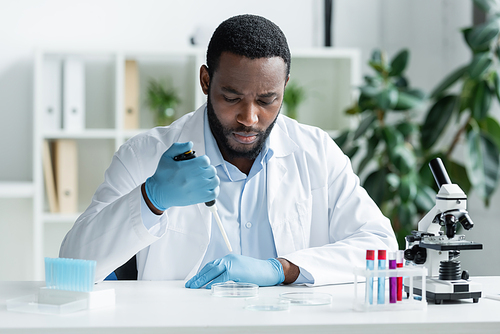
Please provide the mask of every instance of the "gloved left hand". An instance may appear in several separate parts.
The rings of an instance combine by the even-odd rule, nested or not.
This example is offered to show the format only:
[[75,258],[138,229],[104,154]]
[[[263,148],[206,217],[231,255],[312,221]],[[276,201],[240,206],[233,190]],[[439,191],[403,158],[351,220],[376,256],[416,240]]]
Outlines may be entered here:
[[262,286],[270,286],[277,285],[283,282],[285,278],[282,264],[277,260],[272,258],[267,260],[262,260],[240,255],[230,254],[206,264],[199,273],[192,277],[185,285],[186,288],[199,288],[207,284],[206,289],[211,288],[212,284],[230,281],[252,283]]

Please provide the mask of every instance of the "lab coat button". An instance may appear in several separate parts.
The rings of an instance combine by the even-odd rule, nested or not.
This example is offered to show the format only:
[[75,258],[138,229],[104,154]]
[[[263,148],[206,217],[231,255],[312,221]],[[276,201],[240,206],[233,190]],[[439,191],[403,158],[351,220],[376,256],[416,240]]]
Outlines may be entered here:
[[245,225],[246,228],[250,229],[252,227],[252,223],[251,222],[247,222]]

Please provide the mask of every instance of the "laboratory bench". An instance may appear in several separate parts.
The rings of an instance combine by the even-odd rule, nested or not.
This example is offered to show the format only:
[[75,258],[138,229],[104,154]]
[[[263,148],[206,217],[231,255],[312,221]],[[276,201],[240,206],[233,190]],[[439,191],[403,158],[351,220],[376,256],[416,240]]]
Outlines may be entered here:
[[[246,298],[213,297],[210,290],[204,289],[193,290],[185,288],[183,281],[106,281],[98,284],[100,288],[114,288],[117,300],[113,307],[87,310],[61,315],[47,315],[7,311],[6,301],[24,295],[34,294],[46,283],[22,281],[11,282],[7,281],[0,282],[0,333],[142,333],[298,333],[302,334],[321,333],[420,333],[500,333],[500,300],[485,298],[484,294],[500,296],[500,277],[476,277],[472,279],[482,284],[483,297],[475,304],[471,300],[451,301],[438,305],[429,302],[424,309],[393,311],[357,311],[353,309],[354,295],[354,284],[348,284],[313,287],[294,285],[259,288],[259,298],[277,296],[285,292],[315,292],[332,294],[331,305],[314,306],[291,305],[287,311],[253,311],[246,308]],[[365,284],[357,284],[358,292],[362,293]]]

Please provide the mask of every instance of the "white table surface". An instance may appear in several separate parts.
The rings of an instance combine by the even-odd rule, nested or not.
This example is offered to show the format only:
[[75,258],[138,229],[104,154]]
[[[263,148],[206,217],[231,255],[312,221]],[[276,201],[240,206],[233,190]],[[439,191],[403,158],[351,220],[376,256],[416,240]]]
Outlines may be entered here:
[[[210,290],[202,289],[197,290],[185,289],[183,281],[107,281],[98,285],[116,289],[116,305],[110,308],[87,310],[64,315],[46,315],[12,312],[6,310],[6,300],[36,293],[39,287],[44,286],[44,282],[0,282],[0,333],[203,333],[370,333],[455,333],[500,333],[500,301],[482,297],[475,305],[471,299],[453,302],[445,302],[440,305],[429,303],[426,310],[359,312],[353,310],[354,294],[354,284],[317,287],[293,286],[259,288],[259,297],[276,296],[284,292],[320,292],[329,293],[334,297],[330,306],[306,306],[292,305],[289,310],[271,312],[251,311],[244,308],[246,301],[240,298],[224,298],[211,296]],[[472,279],[483,284],[483,293],[500,294],[500,277],[475,277]],[[364,284],[359,284],[360,291],[364,288]]]

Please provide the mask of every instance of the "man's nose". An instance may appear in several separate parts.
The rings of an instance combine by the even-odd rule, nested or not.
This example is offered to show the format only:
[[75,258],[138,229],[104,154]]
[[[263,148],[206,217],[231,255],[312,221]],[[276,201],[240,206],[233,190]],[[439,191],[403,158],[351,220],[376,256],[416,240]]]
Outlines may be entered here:
[[237,116],[237,120],[239,123],[248,127],[255,125],[258,121],[258,114],[259,108],[253,103],[248,103],[244,105],[240,111]]

